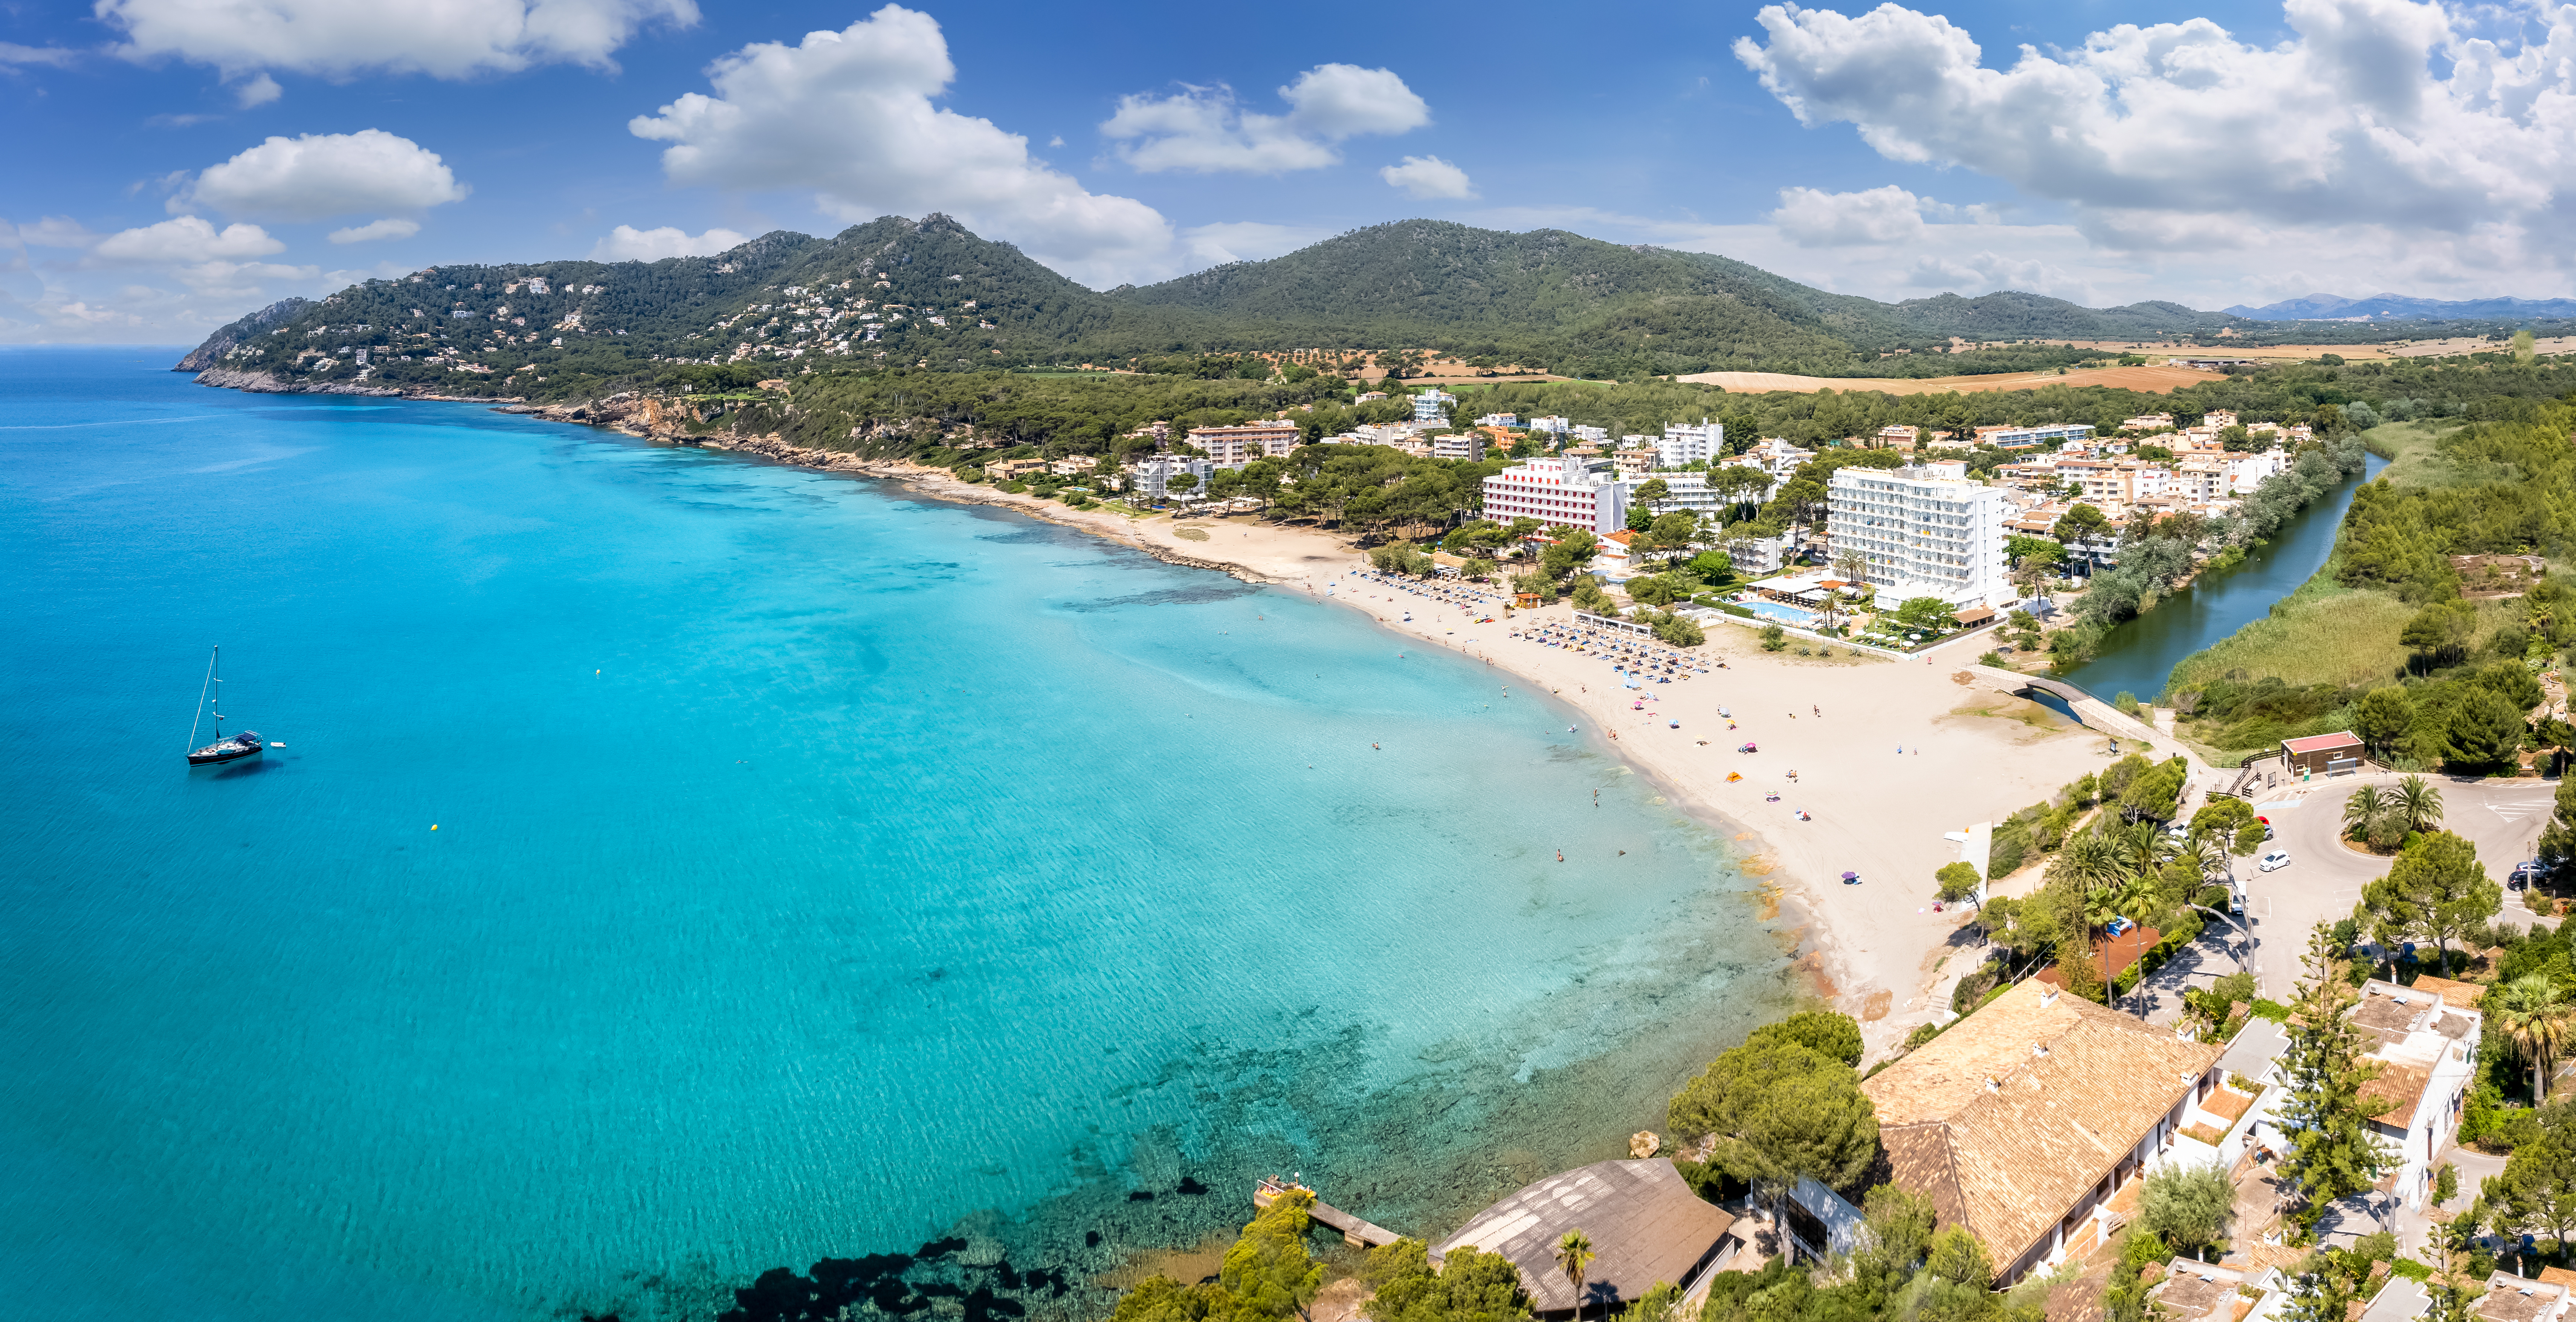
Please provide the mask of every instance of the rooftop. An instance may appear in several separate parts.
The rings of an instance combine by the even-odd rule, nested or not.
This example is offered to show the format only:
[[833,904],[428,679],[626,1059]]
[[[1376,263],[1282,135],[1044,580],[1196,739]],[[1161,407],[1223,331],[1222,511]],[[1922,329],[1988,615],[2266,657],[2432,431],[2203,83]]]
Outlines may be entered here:
[[2476,1303],[2475,1310],[2478,1316],[2497,1322],[2530,1322],[2554,1311],[2566,1298],[2566,1287],[2521,1278],[2499,1269],[2487,1281],[2489,1292]]
[[1571,1285],[1555,1263],[1556,1244],[1568,1230],[1582,1229],[1593,1244],[1596,1257],[1586,1276],[1585,1307],[1638,1298],[1658,1283],[1688,1284],[1734,1223],[1732,1215],[1698,1198],[1669,1159],[1599,1161],[1531,1184],[1483,1211],[1432,1250],[1435,1258],[1468,1244],[1506,1256],[1518,1266],[1535,1313],[1568,1313],[1576,1307]]
[[2243,1278],[2240,1272],[2178,1256],[2167,1265],[2168,1274],[2153,1291],[2154,1298],[2176,1322],[2190,1322],[2194,1319],[2213,1318],[2217,1322],[2231,1322],[2234,1312],[2232,1306]]
[[1964,1224],[2009,1262],[2039,1238],[2134,1147],[2222,1054],[2217,1046],[2180,1040],[2169,1032],[2032,981],[2021,984],[1861,1084],[1876,1107],[1896,1183],[1932,1199],[1944,1225]]
[[2354,734],[2348,731],[2284,740],[2284,747],[2291,755],[2330,750],[2350,746],[2358,746],[2363,742]]

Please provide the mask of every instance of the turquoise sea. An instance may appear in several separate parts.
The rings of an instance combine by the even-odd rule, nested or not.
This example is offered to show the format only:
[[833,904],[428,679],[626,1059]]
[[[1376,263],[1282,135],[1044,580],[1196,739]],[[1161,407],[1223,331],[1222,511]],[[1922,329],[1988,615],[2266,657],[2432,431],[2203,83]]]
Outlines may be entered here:
[[[0,351],[0,733],[18,753],[0,836],[0,1261],[11,1314],[52,1320],[709,1318],[764,1270],[874,1254],[884,1312],[1078,1318],[1103,1309],[1100,1272],[1241,1222],[1258,1174],[1300,1170],[1333,1201],[1403,1231],[1436,1233],[1526,1179],[1623,1150],[1685,1076],[1792,995],[1777,922],[1765,922],[1720,830],[1681,818],[1561,709],[1456,656],[1412,651],[1351,610],[1155,560],[1014,514],[912,499],[899,488],[444,404],[219,393],[166,370],[177,349]],[[181,759],[210,644],[223,644],[227,716],[286,746],[233,768],[189,771]]]

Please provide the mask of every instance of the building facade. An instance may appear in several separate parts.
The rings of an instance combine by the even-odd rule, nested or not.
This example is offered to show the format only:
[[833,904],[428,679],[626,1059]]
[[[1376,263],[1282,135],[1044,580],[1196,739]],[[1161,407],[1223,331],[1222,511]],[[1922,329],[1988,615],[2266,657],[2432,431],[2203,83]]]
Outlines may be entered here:
[[1138,461],[1129,471],[1132,494],[1144,500],[1159,501],[1171,498],[1175,479],[1187,475],[1197,481],[1177,483],[1192,497],[1205,495],[1209,478],[1218,466],[1212,460],[1194,457],[1165,456]]
[[1205,451],[1218,467],[1239,468],[1257,458],[1286,456],[1301,444],[1301,432],[1297,423],[1284,421],[1257,421],[1232,426],[1191,428],[1188,433],[1188,444]]
[[2033,448],[2048,441],[2077,441],[2090,439],[2095,429],[2090,423],[2064,423],[2029,427],[2001,426],[1978,427],[1974,429],[1975,443],[1980,446],[1992,446],[2005,449]]
[[1725,456],[1724,425],[1704,418],[1700,424],[1667,424],[1661,437],[1655,445],[1660,466],[1667,469],[1676,469],[1693,462],[1714,464]]
[[1456,402],[1455,397],[1433,388],[1427,388],[1412,398],[1413,420],[1419,423],[1438,423],[1446,418],[1446,406]]
[[1431,455],[1435,459],[1481,461],[1485,456],[1488,438],[1486,434],[1480,431],[1461,434],[1445,434],[1431,438]]
[[1998,605],[2013,600],[2005,553],[2005,523],[2014,513],[2006,492],[1967,479],[1964,463],[1948,462],[1888,470],[1854,466],[1837,470],[1828,486],[1828,544],[1834,557],[1855,551],[1868,561],[1868,581],[1886,602],[1933,595],[1955,606]]
[[1585,528],[1603,536],[1625,527],[1630,498],[1636,484],[1619,478],[1610,462],[1573,455],[1558,455],[1526,460],[1483,480],[1483,518],[1504,523],[1525,516],[1552,526],[1564,525]]

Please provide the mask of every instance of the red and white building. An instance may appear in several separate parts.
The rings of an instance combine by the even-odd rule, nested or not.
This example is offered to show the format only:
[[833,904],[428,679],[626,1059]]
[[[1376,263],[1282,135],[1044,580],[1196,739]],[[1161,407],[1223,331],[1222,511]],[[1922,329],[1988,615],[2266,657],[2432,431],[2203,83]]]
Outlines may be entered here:
[[1618,475],[1610,462],[1573,455],[1554,455],[1526,460],[1483,480],[1483,518],[1507,524],[1515,518],[1531,517],[1551,526],[1563,525],[1585,528],[1604,536],[1625,528],[1631,493],[1637,484]]

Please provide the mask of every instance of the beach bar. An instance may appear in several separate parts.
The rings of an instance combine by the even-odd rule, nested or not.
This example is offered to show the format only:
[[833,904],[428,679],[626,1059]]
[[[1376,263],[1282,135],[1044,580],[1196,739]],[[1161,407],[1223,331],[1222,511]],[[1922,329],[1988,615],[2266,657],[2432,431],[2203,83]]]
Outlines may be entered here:
[[2359,771],[2364,753],[2362,741],[2353,733],[2347,731],[2285,740],[2282,745],[2284,761],[2289,770],[2331,775]]

